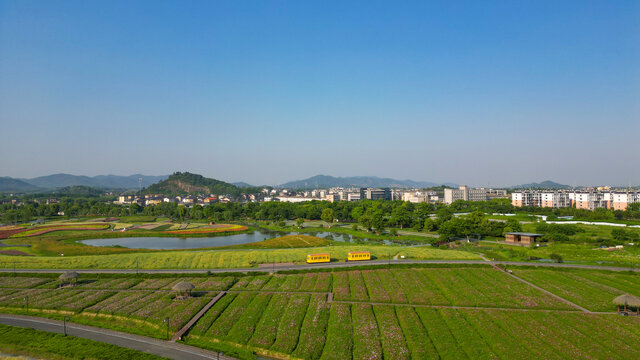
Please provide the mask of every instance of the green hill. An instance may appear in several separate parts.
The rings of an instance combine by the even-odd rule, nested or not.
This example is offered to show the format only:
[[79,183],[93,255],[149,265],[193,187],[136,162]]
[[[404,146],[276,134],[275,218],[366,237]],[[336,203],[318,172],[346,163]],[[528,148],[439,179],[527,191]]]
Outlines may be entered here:
[[144,194],[184,195],[193,194],[217,194],[215,195],[227,194],[236,195],[240,193],[240,189],[232,184],[218,180],[204,177],[200,175],[187,172],[176,172],[166,179],[155,184],[151,185],[143,190]]

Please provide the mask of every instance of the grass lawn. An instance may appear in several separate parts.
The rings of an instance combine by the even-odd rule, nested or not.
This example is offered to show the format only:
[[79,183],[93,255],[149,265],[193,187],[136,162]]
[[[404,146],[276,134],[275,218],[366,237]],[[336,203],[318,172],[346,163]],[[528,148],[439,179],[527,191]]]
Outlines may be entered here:
[[26,328],[14,327],[0,324],[0,353],[56,360],[95,359],[103,359],[107,360],[118,359],[136,359],[145,360],[166,359],[166,358],[142,352],[72,336],[67,336]]

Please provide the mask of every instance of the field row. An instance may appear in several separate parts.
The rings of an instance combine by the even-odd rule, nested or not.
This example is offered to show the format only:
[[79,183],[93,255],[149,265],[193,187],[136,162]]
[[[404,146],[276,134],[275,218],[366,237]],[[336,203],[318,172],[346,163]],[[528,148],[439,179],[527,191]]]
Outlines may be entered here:
[[332,277],[332,273],[309,273],[305,274],[285,275],[270,275],[250,277],[245,277],[236,282],[230,290],[242,290],[281,291],[322,292],[327,292],[331,291]]
[[[152,279],[130,278],[90,279],[81,278],[74,286],[75,289],[92,289],[123,290],[127,289],[136,290],[169,290],[177,283],[183,281],[187,281],[195,286],[195,291],[221,291],[229,289],[234,283],[237,278],[231,277],[190,277],[188,278],[162,278]],[[53,289],[59,287],[60,283],[57,279],[53,278],[13,277],[0,277],[0,288],[42,288]]]
[[196,296],[177,300],[172,292],[146,291],[73,290],[67,289],[50,290],[46,289],[25,289],[23,290],[0,290],[0,307],[26,312],[28,306],[30,313],[37,313],[55,311],[64,311],[71,315],[75,314],[73,320],[99,326],[133,332],[141,332],[154,336],[163,333],[156,330],[166,329],[165,319],[169,318],[168,329],[172,333],[178,330],[192,318],[217,293],[210,293],[205,296]]
[[484,268],[443,268],[375,270],[353,271],[334,273],[333,280],[334,300],[340,300],[385,303],[398,303],[483,307],[554,309],[572,309],[570,306],[495,269],[482,267]]
[[26,308],[27,303],[31,309],[40,309],[61,310],[75,312],[81,311],[85,308],[103,300],[115,294],[115,292],[107,290],[92,291],[86,290],[84,291],[61,289],[53,291],[47,290],[26,289],[24,290],[0,290],[0,306],[14,308]]
[[584,313],[438,309],[406,306],[327,303],[326,297],[319,294],[268,294],[243,293],[225,295],[194,327],[186,338],[241,345],[265,354],[276,353],[307,359],[460,359],[495,358],[546,359],[583,358],[602,359],[636,359],[640,357],[640,319],[609,315],[588,315]]
[[[169,330],[173,332],[178,330],[192,318],[215,294],[209,294],[208,296],[192,297],[180,300],[173,299],[173,295],[164,292],[142,291],[124,291],[116,294],[92,306],[85,309],[82,313],[83,316],[90,316],[99,315],[98,318],[108,321],[112,321],[115,314],[115,319],[127,318],[141,320],[149,324],[158,328],[163,326],[165,319],[169,318]],[[125,324],[130,324],[136,326],[129,321],[124,321]]]

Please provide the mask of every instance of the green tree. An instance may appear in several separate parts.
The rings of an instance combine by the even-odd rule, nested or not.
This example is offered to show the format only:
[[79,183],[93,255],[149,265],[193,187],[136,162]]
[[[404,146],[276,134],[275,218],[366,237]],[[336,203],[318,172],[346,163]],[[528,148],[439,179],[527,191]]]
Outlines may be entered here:
[[322,211],[321,219],[325,222],[328,223],[331,228],[334,218],[334,214],[332,209],[331,208],[327,208]]

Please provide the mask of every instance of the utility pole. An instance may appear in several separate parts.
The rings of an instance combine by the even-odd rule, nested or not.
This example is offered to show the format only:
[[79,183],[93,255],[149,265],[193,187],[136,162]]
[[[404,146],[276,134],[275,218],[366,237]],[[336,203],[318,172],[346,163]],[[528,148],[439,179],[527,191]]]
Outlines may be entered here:
[[27,314],[29,310],[28,304],[29,306],[28,300],[28,296],[25,296],[24,299],[26,302],[26,310]]
[[63,319],[64,332],[64,336],[67,336],[66,322],[70,320],[70,318],[66,316],[64,316]]

